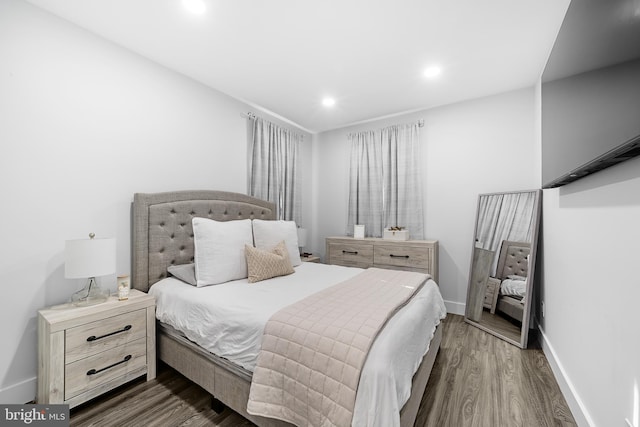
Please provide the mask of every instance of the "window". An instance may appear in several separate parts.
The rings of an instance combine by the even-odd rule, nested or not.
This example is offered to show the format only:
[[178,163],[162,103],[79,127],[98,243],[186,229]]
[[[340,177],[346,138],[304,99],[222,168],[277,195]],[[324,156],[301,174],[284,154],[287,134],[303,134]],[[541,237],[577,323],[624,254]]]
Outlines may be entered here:
[[301,224],[301,205],[300,188],[298,176],[298,160],[299,144],[302,139],[301,135],[258,117],[249,117],[252,128],[250,143],[249,164],[248,195],[274,203],[276,207],[276,218],[284,220],[293,220],[297,224]]
[[374,131],[367,131],[349,134],[348,138],[351,150],[350,159],[350,180],[347,231],[347,235],[353,235],[354,224],[364,224],[366,236],[381,237],[385,227],[398,226],[406,228],[413,239],[422,239],[424,235],[424,226],[419,147],[419,123],[405,125],[396,125]]

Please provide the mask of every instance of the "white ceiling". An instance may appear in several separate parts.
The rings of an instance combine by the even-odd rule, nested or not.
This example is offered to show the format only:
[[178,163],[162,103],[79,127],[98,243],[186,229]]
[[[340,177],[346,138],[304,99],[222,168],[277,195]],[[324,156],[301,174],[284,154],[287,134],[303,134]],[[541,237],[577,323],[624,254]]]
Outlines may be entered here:
[[[193,15],[182,7],[181,0],[27,0],[32,3],[143,56],[218,90],[285,119],[309,131],[320,132],[375,118],[442,105],[533,85],[541,74],[570,0],[394,0],[205,0],[207,8],[203,15]],[[429,82],[421,73],[430,64],[440,64],[443,70],[439,77]],[[320,104],[324,96],[334,96],[337,105],[329,109]]]

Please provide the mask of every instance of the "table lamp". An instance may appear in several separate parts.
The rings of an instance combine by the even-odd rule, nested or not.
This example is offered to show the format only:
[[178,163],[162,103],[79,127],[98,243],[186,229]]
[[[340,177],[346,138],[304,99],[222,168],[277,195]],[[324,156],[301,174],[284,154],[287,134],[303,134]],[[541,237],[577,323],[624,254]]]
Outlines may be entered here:
[[106,301],[109,296],[109,290],[101,288],[96,281],[95,277],[114,274],[116,270],[116,251],[115,238],[102,238],[96,239],[94,233],[89,233],[89,239],[68,240],[65,244],[65,277],[70,279],[81,278],[89,279],[86,286],[81,290],[72,295],[71,300],[74,305],[81,306],[95,305]]

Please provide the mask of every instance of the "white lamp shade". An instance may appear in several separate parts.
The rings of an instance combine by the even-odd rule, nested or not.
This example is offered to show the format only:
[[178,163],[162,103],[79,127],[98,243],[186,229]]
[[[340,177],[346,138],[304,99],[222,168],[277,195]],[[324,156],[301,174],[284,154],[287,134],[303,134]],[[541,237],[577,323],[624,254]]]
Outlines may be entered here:
[[307,230],[302,228],[297,228],[298,246],[299,247],[305,247],[307,242]]
[[87,278],[114,274],[116,270],[116,243],[115,238],[94,238],[92,239],[83,239],[66,241],[65,246],[65,278]]

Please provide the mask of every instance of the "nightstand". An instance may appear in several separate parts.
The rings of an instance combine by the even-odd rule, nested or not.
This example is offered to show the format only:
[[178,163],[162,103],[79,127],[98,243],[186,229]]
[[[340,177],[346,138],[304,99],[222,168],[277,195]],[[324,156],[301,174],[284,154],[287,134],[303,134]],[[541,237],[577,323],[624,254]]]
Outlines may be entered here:
[[142,375],[146,375],[148,381],[156,377],[155,335],[155,299],[148,294],[132,289],[128,300],[119,301],[116,296],[110,296],[107,302],[87,307],[77,307],[69,303],[40,310],[38,318],[38,389],[37,400],[39,404],[67,403],[71,408]]
[[494,314],[496,309],[500,288],[501,283],[500,279],[489,277],[487,283],[486,291],[483,306],[489,309],[491,314]]
[[301,260],[304,262],[309,262],[320,263],[320,257],[314,255],[311,255],[307,256],[301,256]]

